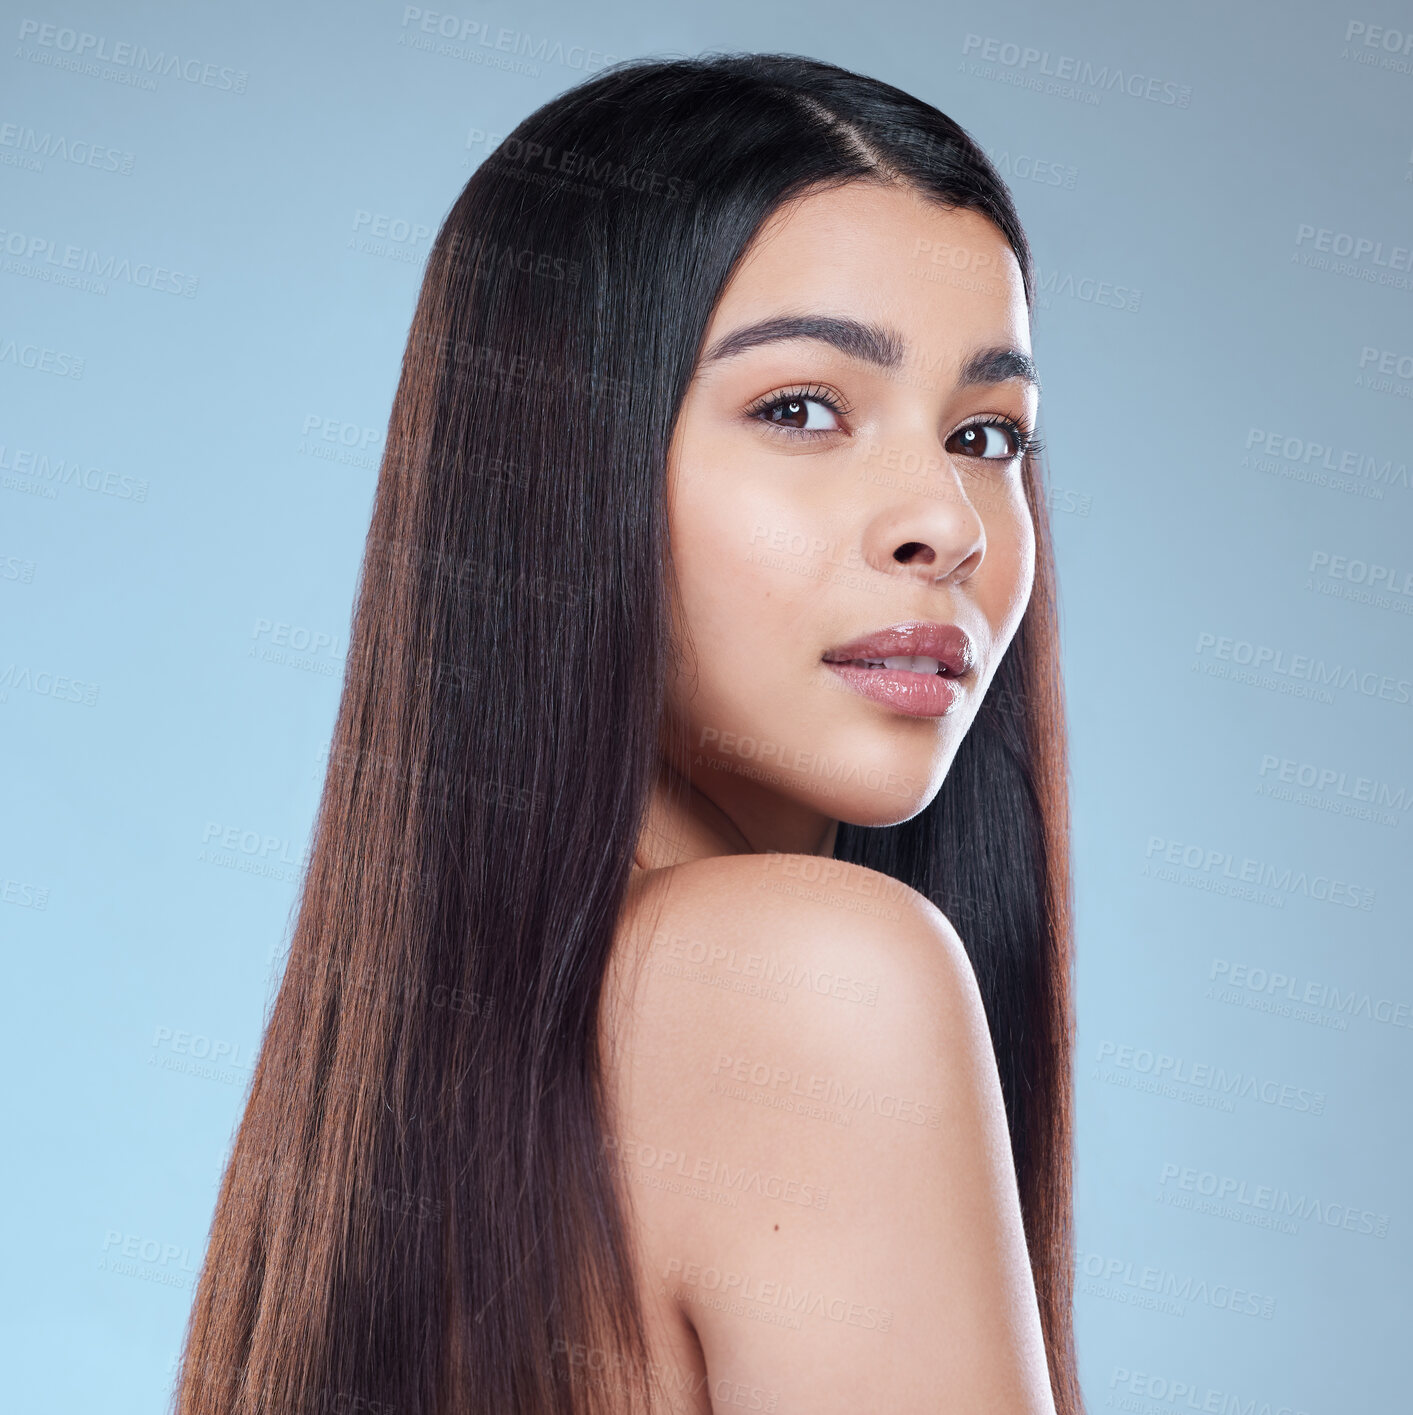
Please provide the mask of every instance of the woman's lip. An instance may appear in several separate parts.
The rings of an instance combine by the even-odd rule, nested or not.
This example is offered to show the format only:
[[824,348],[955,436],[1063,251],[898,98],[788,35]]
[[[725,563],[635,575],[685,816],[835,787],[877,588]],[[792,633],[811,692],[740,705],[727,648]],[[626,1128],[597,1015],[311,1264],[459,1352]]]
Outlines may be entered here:
[[921,673],[916,671],[857,667],[852,664],[827,662],[826,666],[841,678],[847,686],[865,697],[906,715],[918,717],[940,717],[952,711],[960,699],[962,688],[956,679],[939,673]]
[[[913,621],[876,631],[829,650],[822,658],[832,667],[854,660],[882,660],[890,657],[919,656],[938,659],[943,674],[957,678],[969,671],[974,662],[974,650],[969,636],[958,625]],[[859,670],[876,674],[895,672],[887,669]]]

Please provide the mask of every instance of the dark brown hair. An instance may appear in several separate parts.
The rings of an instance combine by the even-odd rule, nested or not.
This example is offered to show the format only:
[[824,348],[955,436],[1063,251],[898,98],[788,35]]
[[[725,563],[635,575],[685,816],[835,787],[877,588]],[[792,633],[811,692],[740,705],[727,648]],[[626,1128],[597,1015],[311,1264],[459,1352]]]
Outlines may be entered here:
[[[604,1156],[607,1117],[596,1030],[601,988],[657,758],[671,641],[662,585],[669,562],[664,480],[673,428],[715,303],[756,231],[781,203],[810,189],[859,179],[905,181],[945,205],[983,213],[1010,242],[1033,300],[1030,252],[1005,185],[977,145],[939,110],[883,82],[796,55],[730,55],[619,64],[538,108],[480,165],[450,210],[430,253],[395,396],[354,612],[345,679],[288,958],[221,1187],[174,1398],[179,1414],[549,1415],[641,1408],[648,1366],[625,1199]],[[1023,472],[1037,535],[1037,583],[1020,627],[938,797],[908,823],[880,830],[841,825],[837,853],[893,874],[951,913],[973,959],[995,1042],[1058,1412],[1080,1412],[1071,1330],[1069,917],[1064,733],[1047,509],[1033,457]],[[612,1380],[595,1379],[582,1353],[622,1353]]]

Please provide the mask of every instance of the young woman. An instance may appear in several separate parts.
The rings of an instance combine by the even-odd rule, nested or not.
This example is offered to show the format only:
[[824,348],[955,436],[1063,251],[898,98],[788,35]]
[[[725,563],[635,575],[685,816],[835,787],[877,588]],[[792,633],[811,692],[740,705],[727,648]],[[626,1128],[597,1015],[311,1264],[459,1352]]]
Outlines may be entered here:
[[888,85],[799,56],[730,55],[616,66],[538,109],[476,171],[445,221],[430,258],[390,420],[325,789],[287,965],[218,1202],[176,1393],[180,1415],[630,1412],[1080,1412],[1070,1313],[1070,941],[1063,715],[1030,334],[1030,253],[1004,184],[969,136],[936,109]]

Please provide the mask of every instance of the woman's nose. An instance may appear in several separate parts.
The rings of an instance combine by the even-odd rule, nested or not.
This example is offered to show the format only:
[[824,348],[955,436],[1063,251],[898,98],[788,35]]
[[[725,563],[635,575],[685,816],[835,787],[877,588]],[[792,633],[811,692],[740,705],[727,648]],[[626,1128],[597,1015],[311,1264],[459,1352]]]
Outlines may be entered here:
[[911,495],[900,497],[879,509],[865,535],[865,556],[875,568],[896,575],[901,567],[920,579],[960,583],[976,571],[985,555],[986,538],[983,521],[957,482],[945,487],[929,478],[927,491],[921,487]]

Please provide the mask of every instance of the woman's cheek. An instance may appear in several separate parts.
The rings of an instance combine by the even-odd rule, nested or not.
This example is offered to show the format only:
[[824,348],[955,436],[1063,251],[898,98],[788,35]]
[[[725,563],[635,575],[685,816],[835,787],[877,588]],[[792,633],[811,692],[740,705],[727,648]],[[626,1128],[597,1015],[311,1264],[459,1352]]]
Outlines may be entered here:
[[981,607],[997,639],[1008,641],[1013,634],[1028,602],[1034,574],[1035,545],[1033,523],[1023,497],[1018,490],[1014,496],[998,504],[994,512],[984,519],[988,551],[983,564],[985,587]]
[[727,710],[770,640],[763,617],[773,599],[774,574],[757,546],[763,535],[732,486],[717,478],[710,487],[698,480],[681,486],[671,532],[687,638],[696,651],[689,663],[689,691],[694,690],[695,710],[717,717]]

